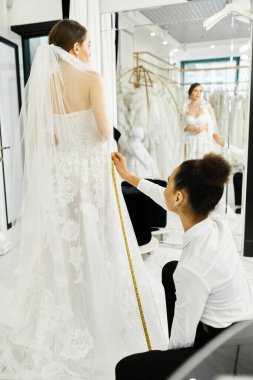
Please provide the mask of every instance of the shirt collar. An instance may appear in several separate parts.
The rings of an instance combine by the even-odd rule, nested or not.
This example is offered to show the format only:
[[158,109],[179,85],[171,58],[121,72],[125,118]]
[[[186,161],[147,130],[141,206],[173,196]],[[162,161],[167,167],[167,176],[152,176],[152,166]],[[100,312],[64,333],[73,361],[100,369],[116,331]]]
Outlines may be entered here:
[[210,217],[207,217],[207,218],[200,222],[196,224],[184,233],[183,238],[183,247],[184,247],[188,244],[189,244],[192,239],[198,237],[202,235],[208,231],[212,228],[212,221]]

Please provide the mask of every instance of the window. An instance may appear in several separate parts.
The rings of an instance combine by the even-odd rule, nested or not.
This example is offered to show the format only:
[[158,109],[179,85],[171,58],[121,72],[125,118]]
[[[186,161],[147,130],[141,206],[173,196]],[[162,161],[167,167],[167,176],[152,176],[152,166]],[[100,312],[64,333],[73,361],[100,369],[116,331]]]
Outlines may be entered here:
[[182,73],[182,81],[185,86],[189,87],[193,83],[197,82],[201,83],[204,87],[205,91],[222,90],[224,89],[234,91],[236,87],[246,81],[248,78],[245,77],[245,73],[249,71],[246,69],[238,70],[238,68],[232,69],[230,67],[235,67],[240,65],[240,57],[235,57],[231,60],[228,56],[228,58],[222,58],[203,60],[181,61],[181,68],[186,70],[191,69],[204,69],[206,70],[186,71]]

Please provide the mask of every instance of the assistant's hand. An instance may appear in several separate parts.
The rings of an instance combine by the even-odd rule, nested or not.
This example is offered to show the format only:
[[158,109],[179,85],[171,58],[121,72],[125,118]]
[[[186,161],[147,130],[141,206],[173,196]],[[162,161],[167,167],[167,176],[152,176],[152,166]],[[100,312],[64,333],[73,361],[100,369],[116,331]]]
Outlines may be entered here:
[[112,155],[112,161],[113,161],[120,176],[125,181],[129,174],[128,169],[127,171],[126,161],[125,157],[118,152],[113,152]]
[[124,156],[117,152],[113,152],[112,155],[112,159],[121,178],[129,183],[133,186],[137,187],[141,179],[133,174],[129,173],[127,169],[126,162],[126,160]]

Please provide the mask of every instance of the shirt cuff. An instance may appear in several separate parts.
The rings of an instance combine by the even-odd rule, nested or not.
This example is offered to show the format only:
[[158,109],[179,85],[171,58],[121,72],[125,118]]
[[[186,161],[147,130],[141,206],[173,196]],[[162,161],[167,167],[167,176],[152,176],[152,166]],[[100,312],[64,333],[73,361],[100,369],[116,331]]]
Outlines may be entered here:
[[141,179],[138,184],[137,187],[137,189],[143,192],[145,192],[149,187],[147,183],[148,181],[144,179]]

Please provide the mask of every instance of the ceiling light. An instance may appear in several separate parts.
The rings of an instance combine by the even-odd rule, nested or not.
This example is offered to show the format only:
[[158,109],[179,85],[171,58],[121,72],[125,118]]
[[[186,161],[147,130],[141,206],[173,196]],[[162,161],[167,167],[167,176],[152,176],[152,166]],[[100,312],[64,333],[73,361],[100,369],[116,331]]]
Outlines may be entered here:
[[164,41],[162,41],[163,46],[164,45],[168,45],[168,43],[165,39]]
[[211,45],[210,48],[213,49],[215,48],[215,45]]
[[156,33],[155,32],[151,32],[150,35],[152,37],[156,36]]

